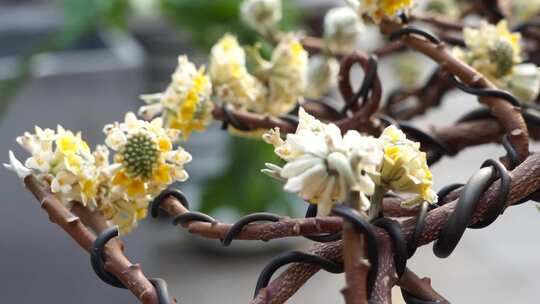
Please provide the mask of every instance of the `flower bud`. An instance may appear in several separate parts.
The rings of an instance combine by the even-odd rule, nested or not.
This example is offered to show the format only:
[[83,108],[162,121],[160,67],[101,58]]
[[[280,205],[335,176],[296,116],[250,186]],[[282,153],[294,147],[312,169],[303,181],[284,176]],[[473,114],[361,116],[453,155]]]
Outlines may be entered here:
[[331,52],[350,52],[354,50],[358,35],[363,28],[363,25],[354,11],[348,7],[339,7],[329,10],[324,19],[324,37]]
[[492,62],[496,65],[496,75],[499,76],[506,75],[512,68],[514,64],[514,54],[512,45],[508,42],[504,40],[500,40],[495,43],[492,49],[489,50],[489,57]]
[[253,29],[262,34],[266,33],[273,28],[282,19],[282,5],[281,0],[244,0],[241,6],[241,17],[244,22]]
[[540,69],[533,64],[521,64],[514,67],[511,74],[508,78],[506,85],[509,90],[519,99],[524,102],[529,102],[533,101],[538,97],[540,89]]
[[317,55],[309,59],[307,71],[307,85],[305,93],[305,96],[309,98],[318,99],[327,93],[335,84],[339,68],[339,64],[337,60],[331,57]]

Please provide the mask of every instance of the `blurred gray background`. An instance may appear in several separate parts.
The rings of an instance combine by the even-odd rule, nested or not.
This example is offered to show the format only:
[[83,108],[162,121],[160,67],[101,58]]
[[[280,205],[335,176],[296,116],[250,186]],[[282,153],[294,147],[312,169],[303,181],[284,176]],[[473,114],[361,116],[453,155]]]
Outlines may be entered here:
[[[98,34],[69,51],[41,56],[33,69],[34,76],[16,96],[0,120],[0,159],[7,160],[8,149],[22,157],[26,154],[15,144],[14,138],[36,125],[53,128],[59,123],[68,129],[81,130],[92,145],[104,141],[100,130],[105,123],[121,119],[127,110],[135,111],[140,104],[137,96],[163,87],[175,64],[175,57],[178,53],[193,52],[181,33],[167,29],[162,23],[137,24],[138,37],[115,34]],[[88,255],[56,226],[51,224],[34,199],[10,171],[0,170],[0,187],[3,199],[0,203],[0,303],[134,303],[135,299],[129,292],[112,288],[101,282],[91,271]],[[450,258],[442,260],[435,257],[429,246],[422,247],[408,265],[421,276],[431,276],[434,287],[454,303],[538,303],[537,273],[540,269],[538,237],[534,231],[540,227],[540,215],[531,203],[508,210],[496,223],[485,229],[468,231],[457,249]],[[134,262],[141,264],[146,275],[165,278],[173,295],[182,303],[247,303],[251,296],[258,274],[274,252],[287,248],[306,248],[310,245],[304,241],[259,243],[257,247],[268,249],[256,253],[251,246],[222,250],[210,250],[211,246],[170,225],[170,220],[145,219],[135,232],[125,237],[126,253]],[[15,56],[60,22],[61,16],[54,5],[37,1],[22,6],[7,2],[0,2],[0,78],[9,79],[13,70]],[[228,135],[215,130],[202,135],[198,134],[185,148],[196,156],[188,168],[192,179],[181,187],[191,200],[197,201],[199,181],[220,169],[223,138]],[[457,157],[446,158],[433,168],[437,189],[449,183],[465,182],[485,159],[503,154],[502,147],[491,145],[466,150]],[[340,289],[343,285],[342,276],[319,273],[289,303],[342,303]],[[462,114],[478,105],[475,99],[455,92],[448,96],[443,106],[416,121],[421,126],[450,124]],[[383,62],[381,74],[388,88],[394,86],[393,71]],[[162,46],[160,56],[148,56],[150,46]]]

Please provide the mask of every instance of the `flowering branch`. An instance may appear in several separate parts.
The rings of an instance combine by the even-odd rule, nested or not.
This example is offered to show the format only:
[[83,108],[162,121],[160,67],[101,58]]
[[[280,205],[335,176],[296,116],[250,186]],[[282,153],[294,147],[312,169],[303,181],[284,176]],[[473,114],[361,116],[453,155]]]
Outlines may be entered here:
[[[532,154],[518,167],[510,173],[512,179],[511,188],[508,198],[507,207],[525,199],[540,189],[540,154]],[[268,300],[264,301],[259,299],[268,299],[268,295],[259,296],[250,304],[269,303],[283,303],[289,298],[312,276],[320,269],[312,266],[306,266],[307,270],[299,271],[300,266],[294,265],[273,281],[269,286],[279,291],[271,294],[276,299],[271,302]],[[425,228],[419,240],[419,245],[426,245],[438,238],[439,233],[456,206],[461,189],[457,189],[448,195],[443,206],[430,211],[426,219]],[[400,282],[394,282],[401,286],[406,286],[407,290],[419,296],[424,296],[428,299],[437,300],[441,298],[430,286],[428,281],[421,282],[416,277],[406,271]],[[474,224],[480,221],[492,209],[496,208],[495,203],[499,194],[500,182],[495,182],[486,191],[482,197],[472,218],[470,224]],[[329,244],[315,245],[314,249],[319,255],[338,261],[342,258],[342,251],[337,249],[343,245],[339,242]],[[409,218],[399,222],[405,239],[410,239],[416,226],[416,218]],[[381,265],[382,269],[387,269],[382,277],[388,278],[388,271],[393,268],[393,259],[386,259]],[[381,229],[376,228],[376,234],[380,244],[388,244],[386,233]],[[381,282],[381,274],[376,282]]]
[[[94,233],[82,222],[80,218],[74,215],[57,200],[51,193],[44,189],[41,183],[32,175],[28,175],[24,180],[26,187],[35,197],[48,215],[51,221],[59,226],[77,242],[82,249],[90,252],[96,237]],[[149,304],[159,304],[157,295],[153,285],[142,272],[140,265],[131,263],[123,253],[123,246],[120,241],[111,242],[106,246],[105,253],[106,260],[105,269],[117,277],[142,303]],[[94,226],[98,234],[105,227],[102,221],[98,220]],[[82,218],[86,221],[96,220],[92,215],[86,214]],[[88,210],[85,207],[78,210]]]
[[[440,65],[443,70],[457,77],[466,84],[476,88],[496,88],[493,84],[482,75],[466,64],[455,57],[448,51],[443,43],[436,44],[426,39],[408,34],[401,39],[410,47],[424,54],[432,59]],[[501,123],[509,135],[509,139],[516,149],[521,160],[525,159],[529,153],[527,127],[519,109],[500,98],[484,96],[478,100],[490,108],[494,117],[498,118]],[[404,28],[404,26],[396,23],[388,22],[384,22],[381,26],[381,30],[385,33],[390,34]]]

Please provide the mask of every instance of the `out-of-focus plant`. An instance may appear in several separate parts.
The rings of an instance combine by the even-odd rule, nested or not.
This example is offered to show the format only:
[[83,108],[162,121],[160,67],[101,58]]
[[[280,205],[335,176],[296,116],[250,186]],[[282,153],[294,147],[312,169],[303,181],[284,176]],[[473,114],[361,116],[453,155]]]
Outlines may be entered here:
[[83,0],[63,0],[58,2],[63,14],[63,23],[62,27],[35,43],[33,47],[25,51],[20,55],[12,77],[6,80],[0,81],[0,120],[10,102],[23,85],[31,76],[32,64],[36,56],[43,53],[55,52],[72,47],[87,35],[100,28],[123,27],[126,25],[130,6],[128,0],[95,0],[91,1]]

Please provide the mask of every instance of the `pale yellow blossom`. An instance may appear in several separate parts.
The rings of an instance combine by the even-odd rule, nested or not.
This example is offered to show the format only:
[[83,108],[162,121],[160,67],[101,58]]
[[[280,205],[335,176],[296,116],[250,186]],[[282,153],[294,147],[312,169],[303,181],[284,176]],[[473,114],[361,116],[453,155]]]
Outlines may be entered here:
[[164,92],[155,94],[140,96],[149,104],[140,108],[139,112],[144,118],[148,120],[161,113],[166,127],[179,130],[181,131],[183,139],[187,140],[193,131],[204,131],[208,125],[212,120],[212,114],[213,104],[210,97],[212,93],[212,87],[210,79],[205,73],[204,67],[197,69],[193,63],[189,62],[187,56],[180,56],[178,59],[178,65],[172,76],[171,82]]

